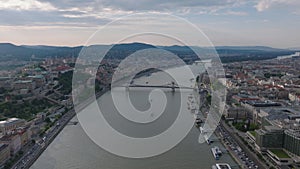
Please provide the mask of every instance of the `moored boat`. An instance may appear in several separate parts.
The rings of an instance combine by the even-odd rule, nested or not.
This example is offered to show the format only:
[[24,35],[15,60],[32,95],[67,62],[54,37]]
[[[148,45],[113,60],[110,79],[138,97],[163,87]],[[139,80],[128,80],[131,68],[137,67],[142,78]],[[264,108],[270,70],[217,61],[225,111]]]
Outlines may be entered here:
[[217,150],[217,147],[212,147],[214,148],[211,148],[212,153],[215,159],[218,160],[219,160],[220,156]]
[[231,169],[230,165],[226,163],[218,163],[214,165],[213,164],[212,169]]

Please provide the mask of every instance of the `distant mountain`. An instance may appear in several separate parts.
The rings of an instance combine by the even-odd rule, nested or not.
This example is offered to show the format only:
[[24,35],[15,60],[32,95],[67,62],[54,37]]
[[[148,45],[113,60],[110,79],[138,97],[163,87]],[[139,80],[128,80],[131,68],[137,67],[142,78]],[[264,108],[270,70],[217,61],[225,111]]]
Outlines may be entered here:
[[300,47],[294,47],[292,48],[288,48],[289,50],[298,51],[299,52],[300,51]]
[[217,45],[216,50],[242,50],[246,51],[244,50],[251,51],[286,51],[286,49],[281,49],[275,48],[264,46],[218,46]]
[[160,48],[171,51],[183,51],[190,52],[191,48],[187,46],[182,46],[175,45],[171,46],[159,46],[159,48]]
[[58,50],[56,49],[65,50],[70,50],[74,48],[82,48],[82,46],[75,47],[59,46],[54,46],[38,45],[34,46],[26,45],[22,45],[19,47],[29,48],[29,49],[44,50],[49,50],[47,51],[54,50]]
[[134,50],[134,51],[150,48],[156,48],[155,46],[148,44],[143,43],[139,43],[135,42],[136,43],[131,43],[117,44],[113,46],[112,50]]
[[8,43],[1,43],[0,46],[0,59],[2,60],[9,59],[17,59],[17,57],[19,57],[25,59],[27,57],[32,55],[31,52],[32,54],[31,50],[29,50],[25,48]]
[[[204,47],[192,47],[194,50],[187,46],[180,46],[176,45],[172,46],[155,46],[150,44],[140,43],[133,43],[110,45],[93,45],[83,48],[83,46],[71,47],[49,46],[38,45],[36,46],[29,46],[25,45],[19,46],[13,44],[7,43],[0,43],[0,61],[12,60],[16,59],[21,60],[29,60],[33,54],[37,58],[41,59],[51,57],[68,57],[72,56],[77,57],[82,49],[93,51],[93,54],[99,56],[99,53],[107,52],[105,57],[110,58],[115,58],[122,59],[131,54],[139,50],[151,48],[158,48],[167,50],[174,53],[180,57],[184,60],[188,62],[198,59],[197,55],[195,54],[193,50],[201,51],[204,56],[205,53],[212,50],[214,48]],[[292,54],[295,50],[285,49],[280,49],[263,46],[218,46],[215,48],[223,62],[227,62],[247,60],[253,60],[270,59],[280,55],[285,55]],[[109,50],[107,53],[108,48]]]
[[45,46],[28,46],[22,45],[24,46],[18,46],[13,44],[7,43],[0,43],[0,61],[13,60],[13,59],[24,60],[30,60],[30,59],[33,55],[37,58],[58,57],[77,56],[80,51],[82,47],[83,46],[75,47],[65,47]]

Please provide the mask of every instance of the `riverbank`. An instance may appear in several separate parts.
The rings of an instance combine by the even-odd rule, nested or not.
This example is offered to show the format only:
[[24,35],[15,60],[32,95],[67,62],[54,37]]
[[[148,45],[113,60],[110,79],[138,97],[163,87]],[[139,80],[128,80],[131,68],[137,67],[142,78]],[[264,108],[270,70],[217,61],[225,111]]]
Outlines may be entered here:
[[[59,125],[55,125],[53,126],[41,137],[44,139],[42,139],[33,145],[29,151],[25,152],[23,156],[10,168],[13,169],[29,169],[41,155],[55,139],[70,121],[75,117],[76,113],[74,109],[74,108],[62,115],[62,117],[55,123]],[[80,104],[76,106],[76,111],[80,111],[83,109],[93,101],[93,96]],[[103,91],[96,93],[96,97],[99,97],[107,91],[108,90],[103,90]]]
[[20,159],[19,159],[17,163],[10,168],[13,169],[29,169],[31,166],[40,156],[47,148],[52,142],[56,137],[64,128],[69,122],[76,114],[74,111],[75,110],[71,110],[66,113],[56,122],[60,124],[61,125],[56,125],[49,129],[47,133],[44,137],[45,139],[40,143],[35,143],[29,151],[24,153],[25,155]]
[[237,133],[238,132],[236,132],[222,120],[220,123],[222,127],[234,140],[239,147],[248,155],[249,159],[250,159],[255,162],[256,165],[257,163],[258,168],[268,168],[268,166],[257,157],[256,154],[255,154],[250,150],[249,149],[243,142],[239,137]]

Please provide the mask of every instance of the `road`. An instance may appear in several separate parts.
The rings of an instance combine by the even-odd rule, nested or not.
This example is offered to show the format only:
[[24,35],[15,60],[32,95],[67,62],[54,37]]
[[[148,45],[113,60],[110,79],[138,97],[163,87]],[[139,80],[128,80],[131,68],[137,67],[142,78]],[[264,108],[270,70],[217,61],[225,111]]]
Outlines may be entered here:
[[258,166],[258,168],[263,169],[268,168],[265,164],[265,163],[260,160],[255,153],[252,152],[243,142],[236,134],[236,132],[230,127],[222,120],[221,120],[220,124],[225,131],[227,131],[227,132],[236,142],[241,148],[249,157],[249,159],[250,159],[255,162]]
[[75,114],[74,110],[70,110],[70,111],[66,113],[55,123],[60,125],[55,125],[51,127],[43,137],[43,138],[38,141],[24,153],[24,155],[10,168],[15,169],[28,169],[42,153],[47,147],[54,139],[59,133],[68,123],[75,115]]
[[[57,120],[56,124],[50,128],[40,140],[27,150],[24,154],[11,168],[12,169],[29,169],[30,167],[39,157],[48,146],[63,129],[76,114],[74,110],[74,108],[66,113],[58,120]],[[94,101],[95,101],[93,97],[91,97],[82,102],[76,106],[76,111],[78,112],[80,111],[86,107]],[[107,91],[106,87],[105,89],[100,92],[96,93],[96,97],[98,98],[99,97]],[[57,124],[59,124],[60,125],[55,125]]]

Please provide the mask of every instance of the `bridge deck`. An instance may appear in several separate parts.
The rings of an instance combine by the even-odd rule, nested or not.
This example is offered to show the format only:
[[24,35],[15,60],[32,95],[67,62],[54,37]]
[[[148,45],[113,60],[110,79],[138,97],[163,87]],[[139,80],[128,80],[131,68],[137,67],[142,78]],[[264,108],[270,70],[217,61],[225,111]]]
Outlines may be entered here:
[[130,84],[132,85],[122,86],[123,87],[131,87],[129,88],[133,87],[146,88],[164,88],[179,89],[195,89],[192,87],[180,86],[176,86],[160,85],[144,85]]

